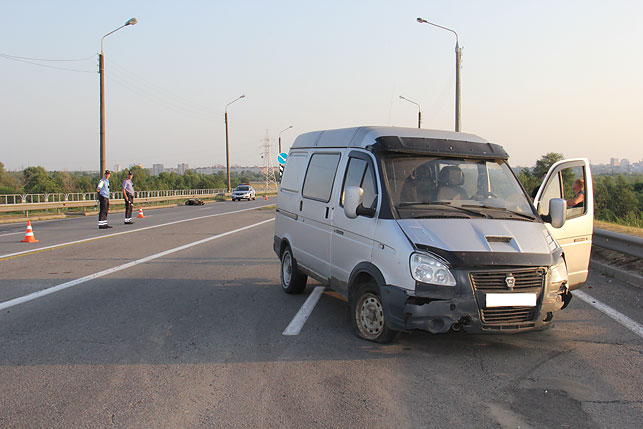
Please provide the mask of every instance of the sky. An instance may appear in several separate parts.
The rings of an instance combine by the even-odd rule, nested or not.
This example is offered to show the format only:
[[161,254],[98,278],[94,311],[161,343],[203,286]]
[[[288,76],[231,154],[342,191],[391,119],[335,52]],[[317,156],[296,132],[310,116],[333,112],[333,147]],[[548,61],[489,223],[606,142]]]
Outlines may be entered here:
[[228,106],[231,165],[262,165],[263,140],[269,132],[276,159],[277,136],[283,129],[282,143],[286,150],[297,135],[308,131],[364,125],[417,126],[417,106],[398,98],[402,95],[421,105],[424,128],[454,130],[455,36],[450,32],[416,22],[417,16],[457,31],[462,48],[462,130],[506,147],[512,166],[530,166],[546,152],[562,152],[567,158],[588,157],[594,163],[608,163],[611,157],[643,160],[643,55],[639,52],[643,41],[643,1],[543,0],[454,0],[248,1],[216,1],[114,0],[108,1],[27,1],[3,2],[0,34],[0,159],[10,171],[41,164],[48,170],[99,170],[99,81],[97,62],[101,38],[135,16],[139,24],[126,27],[104,39],[106,103],[106,167],[120,166],[188,163],[193,168],[225,163],[224,106],[244,93],[247,97]]

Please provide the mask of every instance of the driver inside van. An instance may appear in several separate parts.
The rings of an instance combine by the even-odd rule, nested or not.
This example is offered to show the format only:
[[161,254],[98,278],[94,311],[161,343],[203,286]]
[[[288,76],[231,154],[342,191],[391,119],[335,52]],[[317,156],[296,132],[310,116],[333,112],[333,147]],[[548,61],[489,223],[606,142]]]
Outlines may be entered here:
[[442,168],[439,174],[439,188],[437,196],[438,201],[447,201],[464,199],[468,199],[467,194],[462,185],[464,184],[464,174],[460,167],[456,165],[450,165]]
[[568,208],[572,208],[583,207],[585,194],[584,193],[584,179],[578,179],[573,182],[572,189],[575,195],[572,199],[566,200]]
[[423,164],[413,170],[406,180],[402,188],[400,202],[418,202],[427,203],[432,201],[436,190],[435,182],[431,174],[431,167],[427,164]]

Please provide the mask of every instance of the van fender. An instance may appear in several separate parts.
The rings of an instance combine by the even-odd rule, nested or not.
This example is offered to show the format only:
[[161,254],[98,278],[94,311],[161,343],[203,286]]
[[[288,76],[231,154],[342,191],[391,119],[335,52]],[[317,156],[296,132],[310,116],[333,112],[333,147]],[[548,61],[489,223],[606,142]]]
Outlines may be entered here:
[[347,299],[350,306],[358,289],[362,279],[369,277],[375,281],[384,310],[386,321],[390,328],[397,331],[408,332],[405,327],[404,312],[404,308],[407,296],[404,290],[398,287],[387,285],[383,275],[379,269],[373,264],[369,262],[361,262],[354,268],[349,277],[347,295]]

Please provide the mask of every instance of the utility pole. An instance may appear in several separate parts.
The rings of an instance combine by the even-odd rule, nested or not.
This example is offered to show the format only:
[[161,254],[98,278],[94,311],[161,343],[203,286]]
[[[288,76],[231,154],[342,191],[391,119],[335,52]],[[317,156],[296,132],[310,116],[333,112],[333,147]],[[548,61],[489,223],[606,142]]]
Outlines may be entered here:
[[290,125],[279,133],[278,142],[278,154],[282,154],[281,134],[284,132],[294,127],[292,126],[294,125]]
[[104,65],[103,42],[106,37],[127,26],[134,25],[138,22],[136,18],[131,18],[123,25],[101,37],[101,47],[99,56],[100,94],[100,163],[99,178],[103,174],[106,169],[105,144],[105,106],[104,73]]
[[228,106],[241,99],[245,98],[245,95],[242,95],[226,105],[224,111],[225,111],[224,116],[225,126],[226,148],[226,159],[227,181],[227,193],[231,192],[230,173],[229,147],[228,122],[228,117],[227,110]]
[[456,108],[455,117],[455,131],[460,133],[461,125],[461,82],[460,78],[461,64],[461,57],[462,51],[458,43],[457,36],[456,34],[456,45],[455,49],[456,57],[456,91],[455,110]]
[[455,52],[456,54],[456,84],[455,93],[455,131],[460,133],[461,125],[461,117],[460,82],[461,58],[462,51],[459,45],[459,40],[457,32],[451,29],[428,21],[420,17],[415,20],[419,23],[422,23],[431,25],[438,28],[448,31],[454,34],[456,38]]

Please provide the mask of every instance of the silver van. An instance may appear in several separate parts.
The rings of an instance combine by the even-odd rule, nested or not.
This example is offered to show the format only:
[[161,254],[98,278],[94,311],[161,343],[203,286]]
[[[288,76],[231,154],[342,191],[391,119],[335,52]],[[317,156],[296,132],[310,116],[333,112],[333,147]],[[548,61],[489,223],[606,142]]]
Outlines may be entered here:
[[352,324],[357,337],[378,342],[390,342],[396,333],[417,329],[437,333],[463,329],[468,332],[519,332],[544,328],[552,322],[555,312],[568,306],[572,289],[582,286],[587,279],[593,227],[593,192],[588,159],[565,160],[553,165],[532,202],[507,163],[508,155],[502,147],[471,134],[393,127],[358,127],[300,134],[291,147],[278,193],[274,248],[281,262],[281,286],[286,293],[302,293],[310,276],[343,296],[349,304]]

